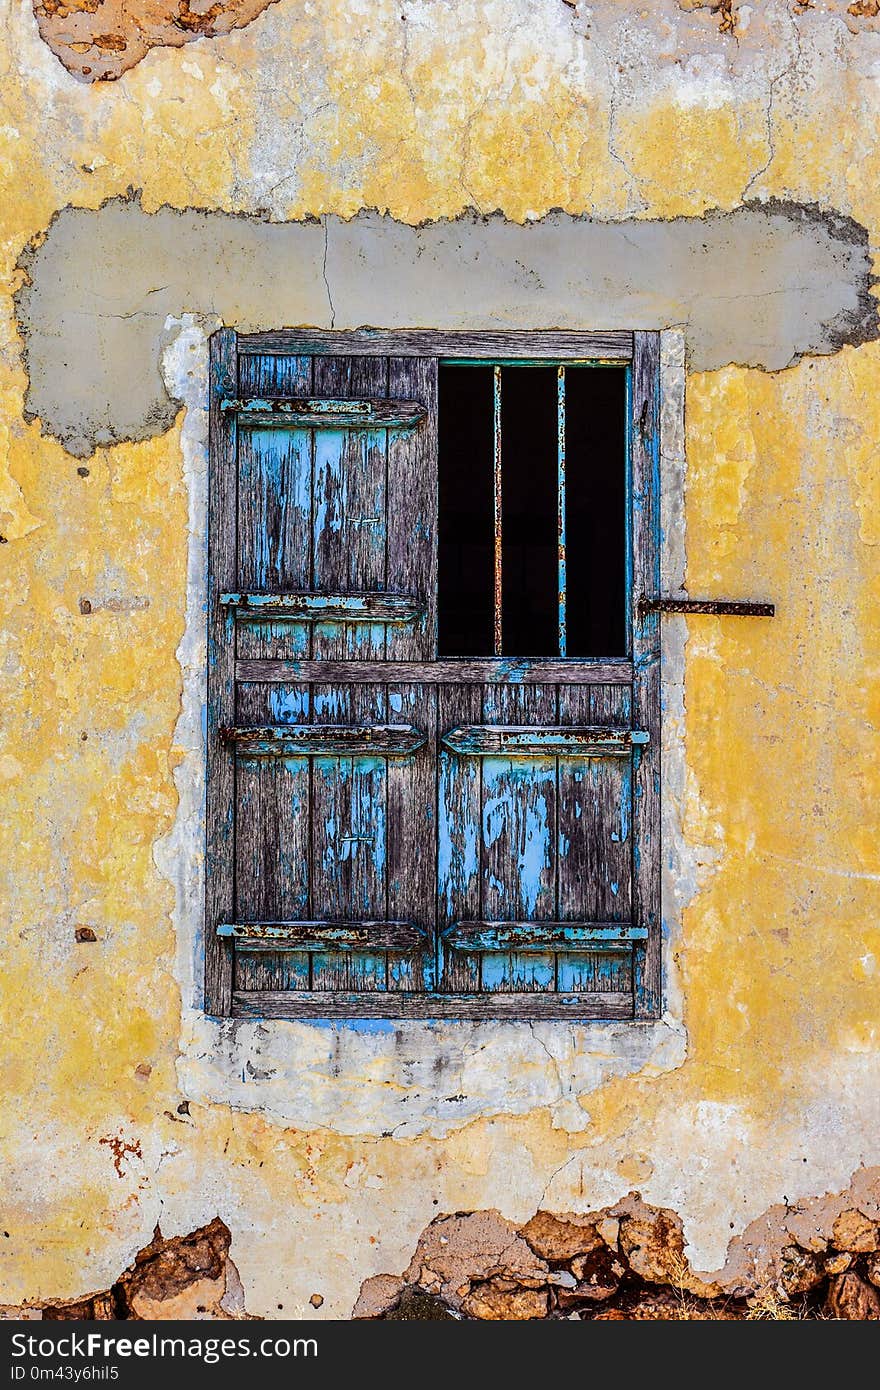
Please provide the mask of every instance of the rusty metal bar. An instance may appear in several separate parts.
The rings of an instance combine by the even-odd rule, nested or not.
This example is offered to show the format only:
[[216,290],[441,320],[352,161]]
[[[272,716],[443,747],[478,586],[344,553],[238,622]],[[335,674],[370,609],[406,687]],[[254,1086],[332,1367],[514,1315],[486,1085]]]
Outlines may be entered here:
[[502,462],[501,403],[501,366],[496,364],[493,369],[493,487],[494,507],[493,514],[494,534],[493,649],[496,656],[502,655],[503,628],[502,622]]
[[567,559],[566,492],[566,384],[565,367],[560,365],[557,370],[557,504],[558,556],[558,634],[559,656],[564,659],[567,654],[567,584],[566,563]]
[[638,603],[639,613],[702,614],[721,616],[769,617],[775,616],[775,605],[770,603],[742,601],[702,600],[686,598],[665,598],[661,597],[650,599],[643,596]]

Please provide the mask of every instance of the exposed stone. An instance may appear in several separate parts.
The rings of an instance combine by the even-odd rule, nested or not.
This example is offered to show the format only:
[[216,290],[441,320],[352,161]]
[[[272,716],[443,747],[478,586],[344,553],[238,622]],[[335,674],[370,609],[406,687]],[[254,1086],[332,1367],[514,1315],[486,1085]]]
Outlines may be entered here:
[[404,1283],[418,1286],[439,1295],[454,1308],[460,1307],[472,1284],[495,1278],[513,1278],[522,1286],[540,1287],[547,1281],[548,1265],[538,1258],[518,1233],[518,1228],[495,1211],[488,1211],[435,1218],[420,1239],[412,1261],[404,1276]]
[[176,1320],[232,1319],[246,1316],[243,1292],[236,1268],[229,1258],[231,1234],[224,1222],[216,1217],[212,1222],[190,1234],[165,1239],[157,1226],[151,1242],[136,1255],[134,1262],[110,1289],[78,1300],[43,1307],[43,1318],[50,1320]]
[[398,1303],[383,1316],[385,1320],[456,1320],[457,1316],[441,1299],[420,1289],[406,1288]]
[[379,1274],[366,1279],[362,1284],[358,1298],[352,1313],[352,1318],[356,1320],[378,1318],[395,1308],[405,1287],[405,1281],[400,1277],[388,1274]]
[[590,1218],[571,1215],[559,1217],[540,1210],[521,1229],[520,1234],[536,1254],[550,1263],[566,1263],[578,1256],[595,1250],[605,1243]]
[[148,1320],[175,1318],[225,1318],[230,1316],[219,1306],[226,1291],[226,1265],[231,1238],[229,1230],[218,1217],[209,1225],[187,1236],[165,1240],[158,1228],[150,1245],[136,1256],[134,1267],[123,1276],[120,1282],[132,1318]]
[[59,0],[34,0],[34,11],[41,37],[67,70],[81,82],[114,80],[133,67],[155,46],[179,47],[196,39],[224,34],[250,23],[275,0],[217,0],[209,6],[191,8],[188,0],[72,0],[66,4]]
[[[740,1293],[693,1273],[685,1254],[682,1223],[674,1211],[652,1207],[635,1192],[605,1211],[561,1215],[541,1210],[521,1227],[492,1211],[437,1217],[423,1233],[405,1276],[379,1275],[365,1281],[353,1315],[359,1318],[474,1318],[482,1320],[549,1318],[588,1320],[795,1320],[820,1317],[823,1306],[836,1318],[875,1320],[880,1302],[880,1252],[824,1251],[836,1221],[840,1238],[866,1240],[864,1227],[853,1214],[864,1216],[879,1172],[872,1170],[871,1185],[862,1184],[856,1208],[853,1191],[776,1209],[751,1226],[736,1249],[737,1262],[749,1251],[750,1267],[739,1266]],[[571,1248],[586,1242],[593,1247],[562,1260]]]
[[603,1245],[601,1249],[573,1260],[571,1265],[572,1271],[578,1282],[577,1291],[578,1297],[596,1300],[603,1300],[613,1295],[626,1271],[625,1265]]
[[643,1293],[637,1300],[618,1307],[602,1309],[593,1315],[592,1320],[736,1320],[744,1317],[740,1310],[722,1303],[698,1302],[692,1298],[661,1289]]
[[786,1295],[793,1297],[808,1293],[820,1285],[826,1276],[822,1264],[815,1254],[805,1251],[796,1245],[792,1245],[783,1250],[780,1284]]
[[77,1321],[116,1320],[120,1315],[111,1291],[93,1295],[84,1299],[45,1307],[42,1311],[42,1320],[73,1320]]
[[511,1281],[492,1281],[474,1287],[462,1305],[462,1311],[472,1317],[482,1320],[527,1320],[546,1317],[548,1309],[548,1296],[546,1291],[518,1287]]
[[832,1230],[832,1242],[838,1250],[856,1253],[874,1252],[880,1248],[880,1242],[875,1224],[855,1208],[846,1209],[835,1221]]
[[615,1218],[605,1218],[596,1222],[596,1230],[610,1250],[614,1251],[618,1251],[619,1241],[620,1222]]
[[833,1318],[849,1320],[880,1320],[880,1293],[863,1279],[854,1271],[848,1271],[832,1279],[827,1302],[827,1311]]
[[705,1282],[692,1273],[684,1253],[684,1240],[680,1218],[671,1211],[649,1207],[637,1194],[631,1194],[614,1210],[620,1221],[619,1245],[632,1270],[647,1281],[679,1287],[700,1297],[713,1298],[722,1292],[717,1284]]

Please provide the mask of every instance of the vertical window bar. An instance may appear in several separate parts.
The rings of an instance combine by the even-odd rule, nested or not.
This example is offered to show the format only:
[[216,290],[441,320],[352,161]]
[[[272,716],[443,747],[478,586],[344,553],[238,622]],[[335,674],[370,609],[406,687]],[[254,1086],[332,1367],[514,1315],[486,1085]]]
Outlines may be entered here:
[[494,653],[501,656],[503,635],[502,626],[502,451],[501,428],[501,365],[495,365],[493,371],[494,395],[493,428],[494,506],[494,596],[493,619]]
[[567,655],[567,622],[566,603],[567,591],[566,558],[566,381],[564,366],[559,366],[557,373],[557,517],[558,539],[558,636],[559,656],[563,658]]

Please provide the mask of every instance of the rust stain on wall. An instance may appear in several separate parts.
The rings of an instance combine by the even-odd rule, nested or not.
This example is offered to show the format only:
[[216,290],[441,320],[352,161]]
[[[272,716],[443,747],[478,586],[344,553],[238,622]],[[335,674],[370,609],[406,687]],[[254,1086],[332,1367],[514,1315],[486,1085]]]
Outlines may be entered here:
[[202,37],[213,38],[249,24],[275,0],[215,0],[209,6],[198,0],[192,5],[186,0],[88,0],[42,0],[33,7],[41,37],[70,74],[83,82],[114,81],[136,65],[154,47],[179,47]]

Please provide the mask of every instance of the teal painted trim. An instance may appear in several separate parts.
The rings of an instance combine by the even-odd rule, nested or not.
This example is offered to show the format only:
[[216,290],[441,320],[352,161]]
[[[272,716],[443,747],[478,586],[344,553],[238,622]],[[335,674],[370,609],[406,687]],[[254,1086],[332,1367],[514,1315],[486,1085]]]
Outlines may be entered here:
[[481,757],[525,757],[529,756],[578,758],[629,757],[634,746],[648,744],[649,734],[644,731],[603,726],[547,726],[541,727],[474,725],[455,727],[442,736],[441,743],[455,753]]
[[452,950],[466,952],[509,952],[560,951],[566,953],[602,953],[612,951],[628,952],[633,942],[647,939],[648,928],[617,924],[575,924],[552,922],[477,922],[459,921],[442,931],[443,942]]
[[221,412],[234,414],[240,425],[265,427],[327,429],[413,429],[427,417],[427,408],[419,402],[387,400],[356,400],[281,398],[253,399],[226,399],[220,403]]
[[220,605],[235,610],[242,619],[259,619],[269,614],[273,620],[293,619],[304,622],[319,622],[337,620],[350,622],[362,619],[371,622],[398,624],[409,623],[424,616],[427,605],[410,596],[376,592],[360,594],[264,593],[221,593]]
[[337,950],[344,951],[384,950],[422,952],[430,943],[431,935],[427,929],[411,922],[366,921],[343,923],[316,921],[271,923],[222,923],[216,929],[217,936],[234,942],[238,951],[263,952],[268,950],[317,951]]
[[411,725],[291,725],[282,726],[225,728],[221,730],[221,737],[225,742],[235,744],[237,756],[296,756],[337,758],[362,755],[378,759],[412,754],[426,743],[426,736]]

